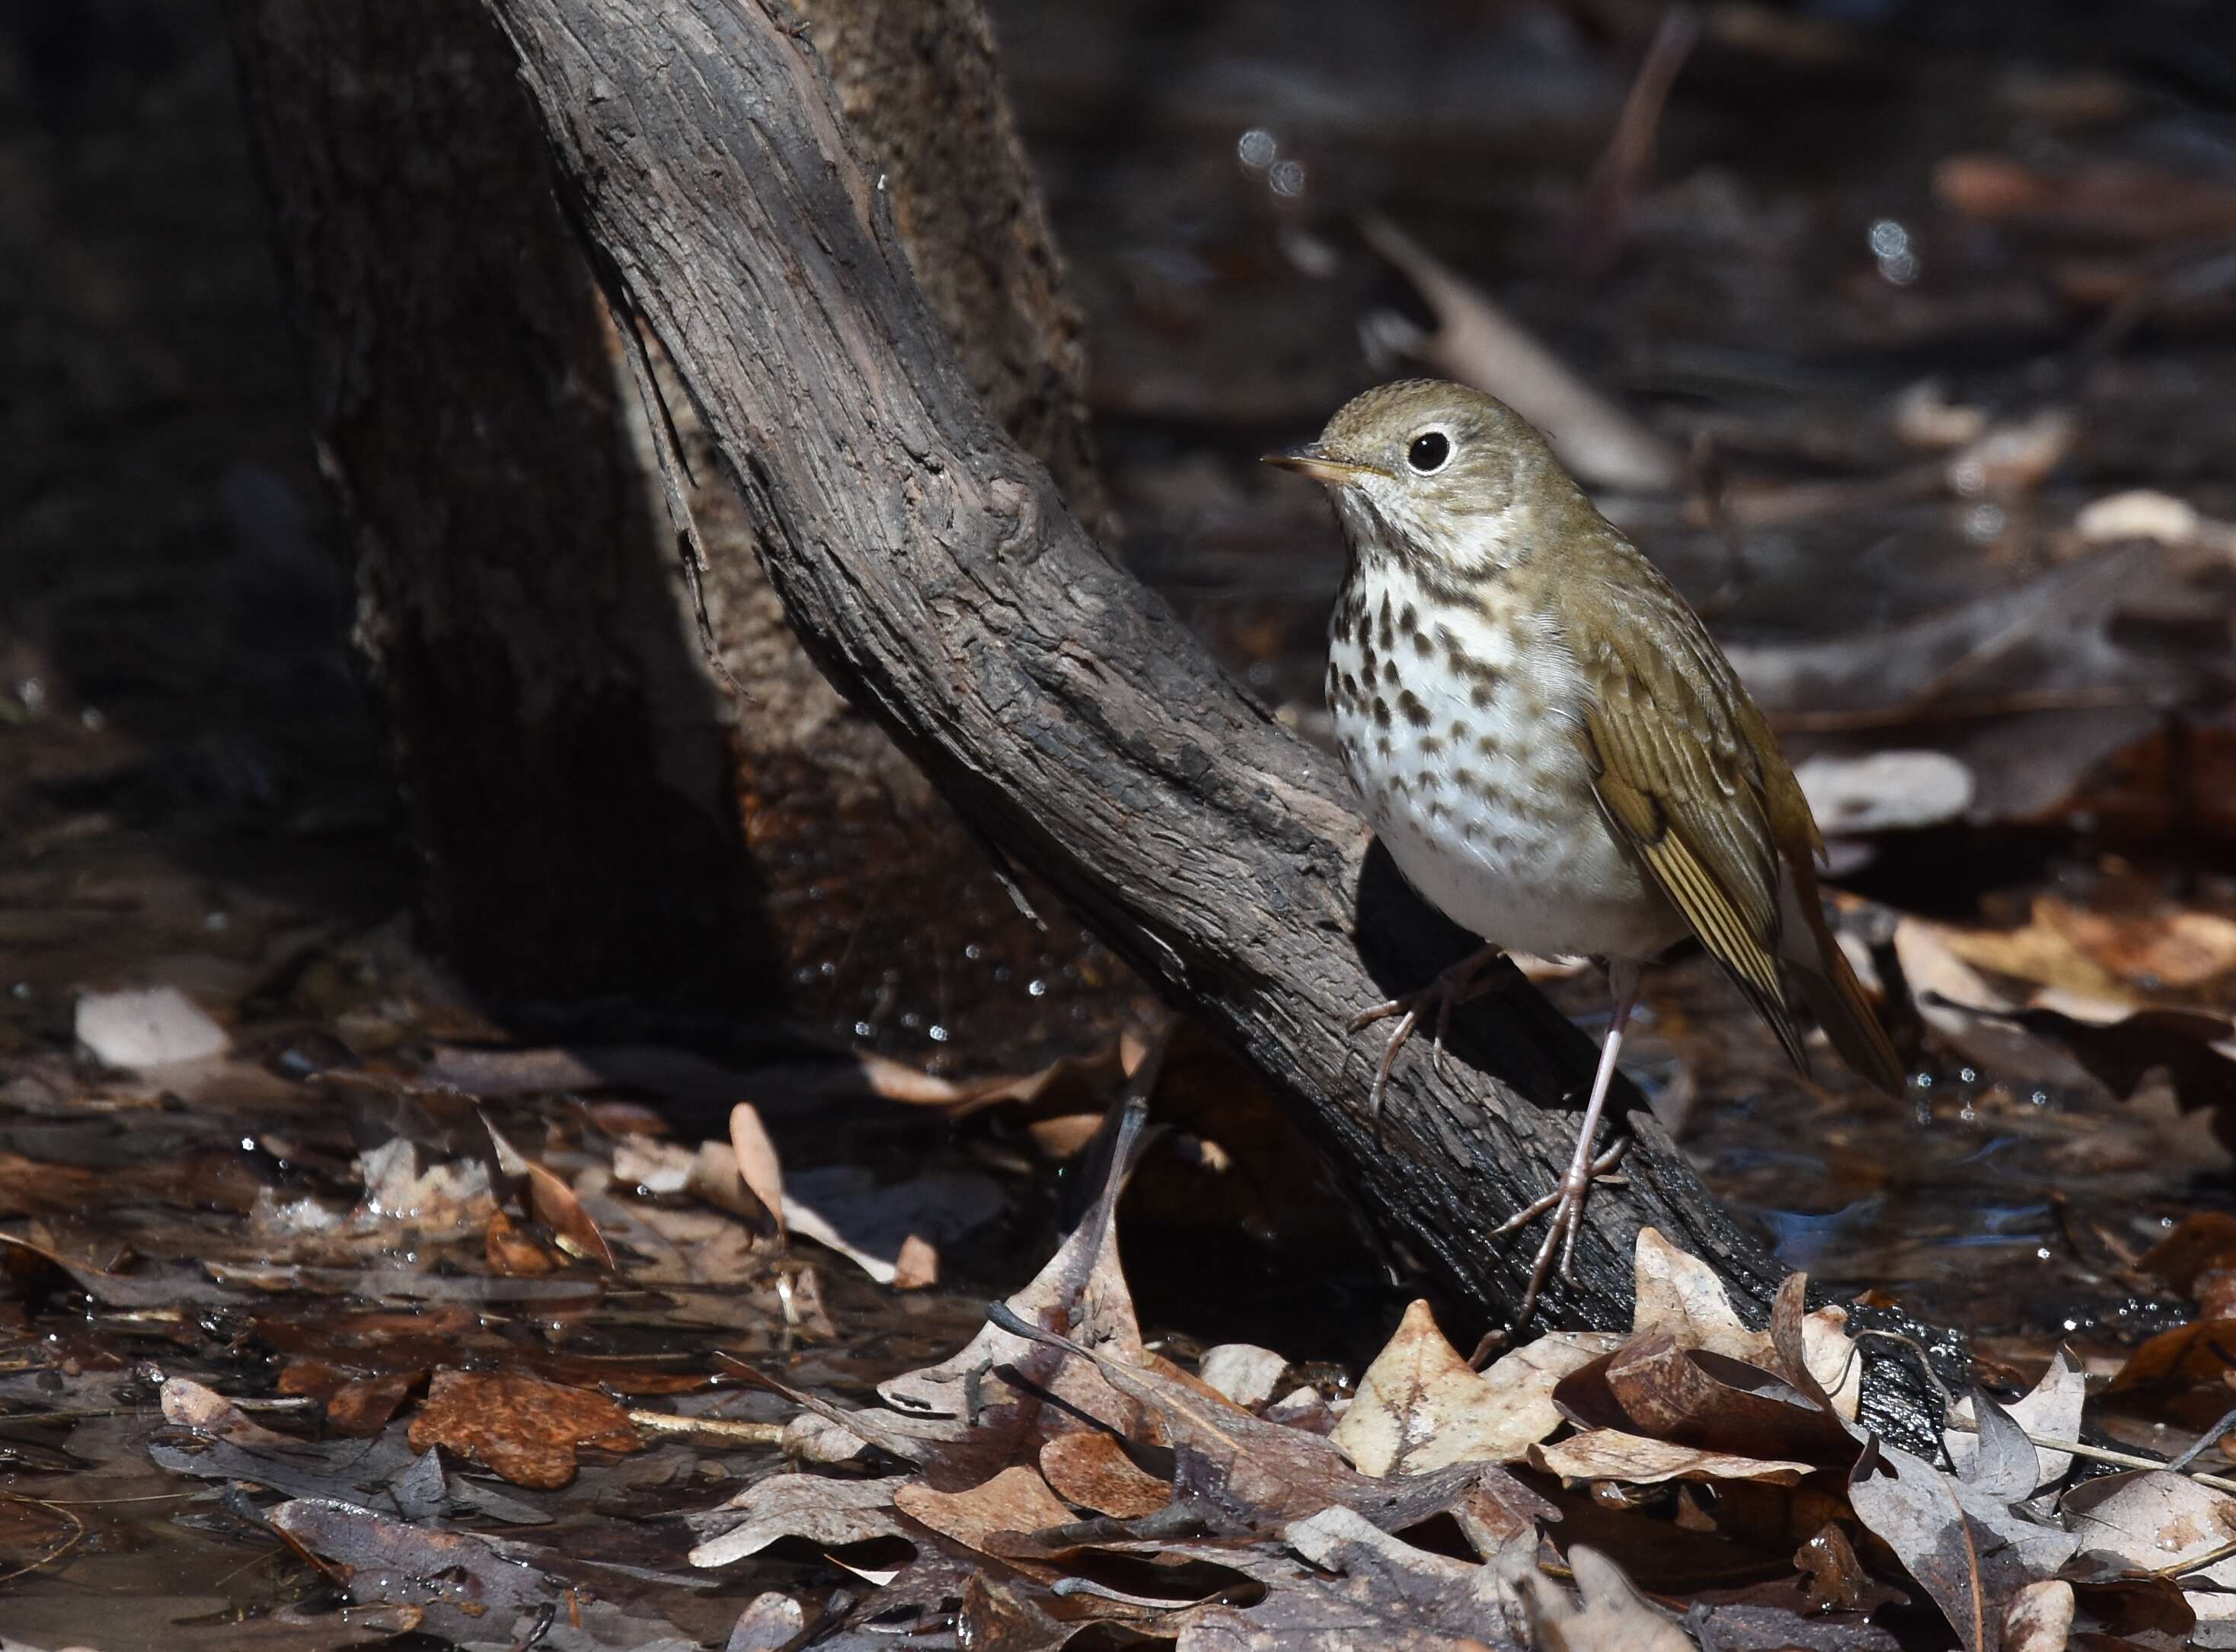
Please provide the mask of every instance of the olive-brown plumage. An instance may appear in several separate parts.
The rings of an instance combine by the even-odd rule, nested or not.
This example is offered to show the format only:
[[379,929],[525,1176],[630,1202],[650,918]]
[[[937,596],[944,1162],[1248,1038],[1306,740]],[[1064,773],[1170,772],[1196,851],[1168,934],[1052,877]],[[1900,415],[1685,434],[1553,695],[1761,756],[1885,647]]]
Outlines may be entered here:
[[[1903,1069],[1823,918],[1813,868],[1823,845],[1805,800],[1766,723],[1699,619],[1652,564],[1595,509],[1535,430],[1494,398],[1457,385],[1411,380],[1368,392],[1340,410],[1315,444],[1268,458],[1328,484],[1353,556],[1332,619],[1328,694],[1346,765],[1393,859],[1423,896],[1495,947],[1606,958],[1618,1003],[1575,1156],[1558,1190],[1511,1223],[1556,1210],[1531,1287],[1531,1301],[1555,1252],[1567,1255],[1592,1175],[1591,1144],[1642,964],[1690,932],[1716,958],[1805,1072],[1794,1004],[1805,998],[1843,1058],[1875,1084],[1899,1092]],[[1374,1092],[1422,1009],[1446,1010],[1471,972],[1460,971],[1424,996],[1370,1014],[1402,1013]]]

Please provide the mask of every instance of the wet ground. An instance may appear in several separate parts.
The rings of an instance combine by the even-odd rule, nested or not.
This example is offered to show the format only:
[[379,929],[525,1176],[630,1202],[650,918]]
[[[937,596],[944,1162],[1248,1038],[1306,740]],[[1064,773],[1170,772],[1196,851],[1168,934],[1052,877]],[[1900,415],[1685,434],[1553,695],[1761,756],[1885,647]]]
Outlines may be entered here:
[[[1920,1030],[1918,1105],[1792,1079],[1767,1035],[1697,957],[1655,970],[1633,1063],[1720,1192],[1824,1284],[1892,1294],[2023,1367],[2068,1333],[2103,1360],[2189,1312],[2131,1264],[2181,1214],[2229,1202],[2206,1036],[2145,1049],[2132,1102],[2068,1040],[1937,1010],[1920,964],[1999,926],[2081,941],[2002,958],[2006,1011],[2230,1010],[2236,961],[2209,951],[2235,907],[2226,569],[2164,543],[2108,628],[2102,596],[2048,628],[2049,664],[1994,644],[1976,681],[1922,698],[1875,663],[1889,629],[2028,590],[2087,554],[2079,511],[2109,493],[2154,489],[2217,523],[2236,519],[2236,139],[2231,58],[2147,6],[2083,35],[2056,8],[1710,10],[1646,164],[1626,188],[1595,174],[1658,16],[1623,6],[1345,7],[1043,7],[996,6],[1019,109],[1088,319],[1098,431],[1129,558],[1286,719],[1319,734],[1319,630],[1342,564],[1322,502],[1254,464],[1371,381],[1411,369],[1436,318],[1360,226],[1378,214],[1489,293],[1685,457],[1685,488],[1608,506],[1770,675],[1802,661],[1850,697],[1829,729],[1805,692],[1773,706],[1798,752],[1941,751],[1970,766],[1970,812],[1841,846],[1855,929],[1904,969]],[[631,1401],[766,1421],[783,1408],[733,1387],[720,1353],[790,1359],[790,1381],[843,1397],[952,1347],[1042,1258],[1063,1215],[1078,1147],[1120,1083],[1115,1050],[1043,1083],[908,1096],[904,1078],[812,1056],[829,1029],[748,1028],[720,1049],[602,1050],[591,1070],[539,1067],[550,1030],[492,1020],[411,944],[410,857],[347,639],[348,583],[301,428],[300,387],[214,8],[115,3],[73,29],[50,7],[0,41],[0,314],[10,359],[0,432],[0,1229],[11,1237],[0,1311],[0,1591],[8,1632],[43,1646],[346,1645],[400,1626],[305,1617],[332,1581],[149,1456],[157,1367],[299,1415],[344,1382],[421,1381],[431,1365],[593,1378]],[[1181,1034],[1167,1066],[1173,1121],[1127,1208],[1128,1261],[1147,1326],[1176,1348],[1243,1339],[1357,1368],[1404,1299],[1244,1078]],[[896,1293],[812,1243],[779,1261],[758,1228],[708,1227],[705,1185],[629,1179],[624,1153],[724,1136],[738,1099],[758,1104],[793,1177],[841,1209],[852,1166],[937,1248],[937,1285]],[[674,1576],[689,1538],[674,1517],[772,1453],[708,1438],[587,1461],[566,1491],[509,1491],[571,1529],[601,1522],[600,1560]],[[87,994],[176,985],[224,1023],[227,1051],[155,1083],[87,1061],[75,1017]],[[466,1095],[641,1265],[601,1273],[500,1164]],[[670,1621],[717,1641],[747,1598],[801,1570],[787,1558],[720,1574]],[[2069,913],[2195,922],[2206,959],[2182,973]],[[1991,431],[2016,431],[1981,487],[1942,471]],[[301,1489],[404,1472],[325,1456],[303,1461]],[[1605,1005],[1588,975],[1552,988],[1588,1023]]]

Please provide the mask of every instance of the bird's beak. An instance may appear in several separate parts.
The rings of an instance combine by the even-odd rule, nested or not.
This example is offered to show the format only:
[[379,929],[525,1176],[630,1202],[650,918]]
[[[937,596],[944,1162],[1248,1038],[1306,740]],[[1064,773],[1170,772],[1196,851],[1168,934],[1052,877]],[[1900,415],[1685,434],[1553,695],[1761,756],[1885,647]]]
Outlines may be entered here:
[[1352,485],[1361,476],[1382,474],[1376,468],[1340,458],[1329,452],[1320,443],[1312,443],[1295,448],[1264,455],[1260,462],[1299,472],[1316,481],[1332,486]]

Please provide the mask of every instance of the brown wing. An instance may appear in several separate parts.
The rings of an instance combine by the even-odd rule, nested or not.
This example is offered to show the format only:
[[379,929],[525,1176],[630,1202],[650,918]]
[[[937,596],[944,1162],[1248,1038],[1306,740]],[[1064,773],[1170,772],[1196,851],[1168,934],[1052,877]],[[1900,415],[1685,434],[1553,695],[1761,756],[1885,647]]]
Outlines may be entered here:
[[1607,554],[1625,559],[1614,578],[1581,575],[1560,619],[1590,695],[1584,727],[1597,771],[1595,788],[1607,818],[1637,852],[1655,882],[1775,1032],[1798,1068],[1809,1070],[1779,971],[1781,865],[1762,763],[1742,732],[1759,721],[1730,668],[1690,609],[1635,551],[1616,544]]

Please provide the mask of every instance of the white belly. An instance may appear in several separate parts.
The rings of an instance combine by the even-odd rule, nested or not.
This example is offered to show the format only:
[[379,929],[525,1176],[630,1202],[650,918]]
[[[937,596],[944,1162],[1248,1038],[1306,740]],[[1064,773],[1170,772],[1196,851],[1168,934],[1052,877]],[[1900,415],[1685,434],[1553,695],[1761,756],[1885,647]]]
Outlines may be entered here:
[[1584,691],[1563,644],[1540,629],[1523,648],[1474,609],[1461,614],[1429,600],[1402,569],[1358,569],[1341,597],[1332,625],[1328,698],[1345,760],[1378,834],[1415,891],[1456,922],[1498,946],[1543,955],[1651,958],[1682,936],[1685,925],[1600,813],[1580,727]]

